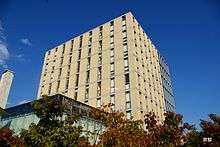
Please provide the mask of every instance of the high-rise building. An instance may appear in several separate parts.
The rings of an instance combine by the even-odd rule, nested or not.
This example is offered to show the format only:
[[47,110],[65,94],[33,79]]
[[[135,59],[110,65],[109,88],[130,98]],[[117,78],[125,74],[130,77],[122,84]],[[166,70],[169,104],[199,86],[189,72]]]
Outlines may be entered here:
[[[169,106],[165,106],[172,103],[173,109],[171,110],[175,110],[175,103],[170,101],[166,102],[168,94],[165,94],[166,86],[163,80],[163,73],[161,70],[168,71],[168,66],[164,68],[158,51],[133,15],[130,12],[95,28],[55,47],[46,52],[42,71],[38,93],[38,99],[43,95],[52,95],[57,93],[61,93],[76,100],[98,108],[105,104],[112,103],[112,109],[125,112],[127,118],[143,119],[145,113],[150,112],[154,112],[158,118],[158,120],[163,120],[164,116],[163,115]],[[164,77],[170,81],[169,74]]]
[[4,71],[4,72],[1,77],[0,84],[0,107],[4,109],[6,107],[7,101],[9,94],[10,90],[14,75],[12,71],[8,70]]

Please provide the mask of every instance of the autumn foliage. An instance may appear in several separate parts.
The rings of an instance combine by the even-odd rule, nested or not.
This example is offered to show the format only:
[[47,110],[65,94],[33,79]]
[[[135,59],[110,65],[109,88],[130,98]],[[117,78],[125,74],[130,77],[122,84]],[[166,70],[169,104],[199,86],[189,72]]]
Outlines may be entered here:
[[[6,147],[15,146],[21,147],[22,146],[29,146],[70,147],[75,146],[86,147],[90,146],[91,147],[204,147],[220,147],[220,117],[214,113],[209,115],[210,120],[201,120],[200,126],[202,130],[198,131],[193,125],[183,122],[183,116],[172,112],[165,113],[165,119],[162,123],[157,121],[155,114],[150,112],[144,116],[144,121],[139,120],[127,119],[122,112],[114,111],[111,110],[111,105],[104,106],[102,110],[98,110],[96,109],[92,110],[92,117],[103,122],[105,129],[99,137],[96,144],[90,144],[87,138],[82,136],[82,128],[80,127],[73,126],[73,123],[77,121],[77,116],[67,115],[66,119],[59,119],[63,117],[64,107],[58,101],[45,101],[45,103],[33,103],[36,114],[40,119],[39,124],[32,124],[29,129],[22,132],[20,137],[14,135],[12,130],[5,128],[0,129],[0,146]],[[204,140],[204,138],[209,138],[209,140]]]

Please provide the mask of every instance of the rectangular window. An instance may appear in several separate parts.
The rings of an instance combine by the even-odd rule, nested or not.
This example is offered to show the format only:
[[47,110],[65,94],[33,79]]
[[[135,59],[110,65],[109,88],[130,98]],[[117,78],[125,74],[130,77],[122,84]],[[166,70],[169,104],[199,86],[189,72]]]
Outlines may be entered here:
[[72,56],[70,56],[69,59],[69,64],[71,64],[72,58]]
[[92,36],[92,31],[90,31],[89,34],[89,36]]
[[99,99],[101,98],[97,99],[97,108],[100,108],[101,106],[101,99]]
[[60,80],[58,80],[57,85],[56,93],[57,92],[58,93],[60,85]]
[[111,35],[113,38],[114,34],[114,31],[111,31],[110,33],[110,37]]
[[126,21],[124,21],[126,20],[122,21],[122,25],[125,26],[126,25]]
[[101,73],[101,69],[99,69],[98,72],[97,79],[98,81],[101,80],[102,74]]
[[63,47],[62,56],[65,52],[65,44],[63,44]]
[[78,87],[79,81],[79,74],[76,74],[76,78],[75,87]]
[[130,102],[126,102],[126,109],[131,109],[131,103]]
[[115,79],[113,78],[111,78],[110,84],[111,82],[111,87],[114,87],[115,85]]
[[60,68],[59,71],[58,78],[60,78],[62,72],[62,68]]
[[125,32],[123,32],[123,38],[126,38],[127,37],[127,33]]
[[88,99],[89,95],[89,88],[86,88],[85,95],[85,99]]
[[80,61],[78,61],[77,68],[77,72],[81,71],[80,70]]
[[74,99],[77,100],[78,92],[76,91],[74,95]]
[[115,87],[111,87],[110,90],[111,93],[114,93],[115,91]]
[[90,75],[90,71],[87,71],[86,83],[89,83]]
[[69,78],[66,79],[66,84],[65,89],[67,90],[69,86]]
[[79,49],[78,52],[78,60],[82,59],[81,58],[81,49]]
[[126,102],[130,102],[131,101],[130,97],[130,93],[128,92],[126,92],[125,95]]
[[127,52],[128,50],[128,49],[127,45],[122,46],[124,47],[124,52]]
[[114,43],[114,38],[112,37],[110,37],[110,43]]
[[92,55],[91,54],[91,48],[89,48],[88,52],[88,56]]
[[125,58],[124,61],[124,67],[128,67],[128,58]]
[[110,48],[114,48],[114,44],[112,42],[110,45]]
[[110,66],[110,71],[113,72],[114,72],[114,63],[111,63]]
[[114,49],[111,49],[110,52],[110,56],[114,56]]
[[82,46],[82,44],[83,36],[80,36],[79,48],[83,47]]
[[122,31],[126,31],[126,26],[122,26]]
[[92,43],[92,38],[89,38],[88,46],[89,44],[89,47]]
[[110,103],[115,104],[115,95],[113,94],[114,95],[110,95]]
[[110,60],[111,63],[114,62],[114,56],[112,56],[111,55]]
[[130,80],[129,79],[129,73],[126,73],[125,76],[125,84],[129,84]]
[[127,111],[129,112],[126,112],[127,119],[131,119],[131,111]]
[[97,85],[97,95],[98,97],[101,96],[101,82],[98,82]]
[[52,94],[51,93],[52,82],[51,84],[50,82],[48,90],[48,95]]

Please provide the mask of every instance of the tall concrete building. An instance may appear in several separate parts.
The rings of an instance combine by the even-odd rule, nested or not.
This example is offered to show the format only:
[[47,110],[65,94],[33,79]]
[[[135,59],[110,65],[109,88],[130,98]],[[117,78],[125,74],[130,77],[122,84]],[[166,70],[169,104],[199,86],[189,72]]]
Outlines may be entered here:
[[1,77],[0,86],[0,107],[4,109],[6,107],[7,101],[9,94],[10,90],[14,75],[12,71],[8,70],[4,71],[4,72]]
[[165,74],[168,67],[164,68],[165,62],[161,59],[158,51],[133,15],[130,12],[128,13],[97,27],[55,47],[46,52],[42,71],[38,93],[38,99],[43,95],[52,95],[58,93],[60,93],[79,101],[98,108],[105,104],[112,103],[112,109],[125,112],[127,118],[143,119],[145,113],[150,112],[154,112],[158,118],[158,120],[163,120],[164,118],[163,114],[169,107],[165,105],[169,104],[173,106],[173,112],[175,109],[175,105],[174,101],[165,101],[168,99],[165,90],[166,86],[169,86],[171,90],[173,88],[169,85],[165,85],[165,81],[169,80],[170,82],[169,74]]

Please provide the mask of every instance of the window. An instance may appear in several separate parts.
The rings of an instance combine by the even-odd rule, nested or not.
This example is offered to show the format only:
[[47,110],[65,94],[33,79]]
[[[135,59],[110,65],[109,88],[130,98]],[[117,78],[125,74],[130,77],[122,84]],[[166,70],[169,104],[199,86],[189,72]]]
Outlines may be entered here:
[[130,93],[128,92],[126,92],[125,95],[126,102],[130,102],[131,101],[130,97]]
[[58,80],[57,85],[56,93],[57,92],[59,91],[60,84],[60,80]]
[[63,49],[62,54],[66,53],[65,52],[65,44],[63,44]]
[[114,75],[114,63],[111,63],[110,65],[110,69],[111,75]]
[[114,44],[112,42],[110,45],[110,48],[114,48]]
[[74,39],[72,39],[71,42],[71,50],[72,50],[74,42]]
[[126,26],[122,26],[122,31],[126,31]]
[[122,21],[125,21],[126,20],[126,16],[122,16]]
[[78,92],[76,91],[75,90],[74,99],[77,100]]
[[113,93],[115,92],[115,79],[113,78],[112,77],[110,81],[110,85],[111,89],[110,87],[110,92]]
[[97,79],[100,80],[101,80],[102,74],[102,68],[100,67],[98,67],[98,73],[97,77],[98,75]]
[[111,110],[114,111],[115,109],[115,95],[113,94],[114,95],[110,95],[110,96]]
[[78,52],[78,60],[82,59],[81,58],[81,49],[79,49]]
[[129,84],[129,73],[126,73],[125,76],[125,84]]
[[60,68],[59,71],[58,78],[60,78],[62,72],[62,68]]
[[113,94],[114,95],[110,95],[110,103],[114,104],[115,102],[115,95]]
[[127,37],[127,33],[125,32],[123,32],[123,39]]
[[114,36],[114,32],[112,30],[110,33],[111,38],[112,37]]
[[92,36],[92,31],[90,31],[89,34],[89,36]]
[[128,49],[127,45],[122,46],[124,47],[124,52],[127,52],[128,50]]
[[88,56],[92,55],[91,54],[91,48],[89,48],[88,52]]
[[110,52],[110,56],[114,56],[114,49],[111,49]]
[[89,88],[86,88],[85,95],[85,99],[88,99],[89,95]]
[[98,82],[97,85],[97,95],[98,97],[101,96],[101,82]]
[[87,71],[86,83],[89,83],[90,75],[90,71]]
[[67,90],[69,86],[69,78],[67,78],[66,81],[65,89]]
[[101,65],[102,63],[102,58],[101,54],[98,58],[98,65]]
[[87,67],[89,70],[90,67],[91,57],[88,57],[87,60],[88,62]]
[[111,79],[110,84],[111,82],[111,87],[114,87],[115,85],[114,81],[115,82],[114,80],[116,79],[112,78]]
[[72,58],[72,56],[70,56],[69,59],[69,64],[71,64]]
[[63,57],[61,57],[60,67],[61,65],[62,67],[63,61]]
[[125,58],[124,61],[124,66],[127,67],[128,67],[128,58]]
[[77,68],[77,72],[81,71],[80,70],[80,61],[78,61]]
[[97,99],[97,108],[101,107],[101,99],[99,99],[101,98]]
[[76,78],[75,87],[78,87],[79,81],[79,74],[76,74]]
[[110,43],[114,43],[114,38],[112,37],[110,37]]
[[100,26],[99,29],[99,31],[102,31],[103,30],[103,26]]
[[114,62],[114,56],[112,56],[111,55],[110,60],[111,63]]
[[92,43],[92,38],[90,38],[88,42],[88,46],[90,47]]
[[52,94],[51,93],[52,82],[51,84],[50,82],[48,90],[48,95]]
[[131,119],[131,111],[128,111],[127,113],[126,111],[127,119]]
[[126,109],[131,109],[131,103],[130,102],[126,102]]
[[82,44],[83,36],[80,36],[79,48],[83,47],[82,46]]
[[114,26],[114,21],[111,21],[110,24],[110,26]]

